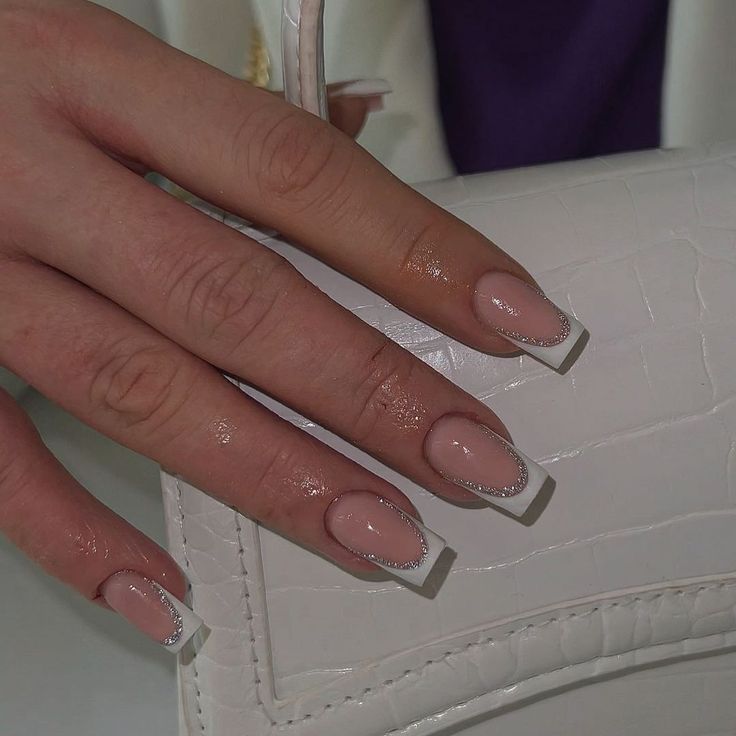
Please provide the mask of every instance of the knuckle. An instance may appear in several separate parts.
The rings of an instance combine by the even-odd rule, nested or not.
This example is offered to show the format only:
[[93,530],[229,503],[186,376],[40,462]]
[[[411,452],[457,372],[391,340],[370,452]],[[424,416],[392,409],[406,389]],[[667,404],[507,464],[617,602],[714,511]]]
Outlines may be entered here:
[[290,286],[298,276],[294,268],[282,257],[263,249],[253,259],[240,256],[228,259],[203,257],[178,277],[175,291],[183,292],[187,322],[208,340],[216,344],[219,356],[229,356],[243,348],[250,350],[269,334],[272,325],[278,322],[277,312],[281,298],[290,291]]
[[351,424],[350,440],[369,446],[376,444],[373,439],[387,419],[394,423],[407,419],[415,402],[411,401],[409,388],[414,368],[413,360],[397,345],[385,337],[378,347],[365,361],[363,369],[358,372],[358,381],[354,391],[355,403]]
[[10,516],[18,501],[26,496],[26,491],[31,484],[32,468],[25,455],[17,455],[8,452],[0,454],[0,528],[6,527],[5,518]]
[[350,149],[324,122],[297,111],[282,112],[264,124],[260,133],[250,144],[255,153],[253,174],[263,196],[288,202],[292,206],[307,208],[323,207],[334,199],[349,169],[351,160]]
[[442,242],[442,232],[438,223],[431,219],[416,225],[397,227],[392,240],[392,250],[398,264],[398,271],[400,276],[409,275],[415,276],[440,267],[438,260],[438,243]]
[[98,363],[94,370],[90,384],[90,401],[93,407],[112,413],[125,429],[149,432],[160,432],[177,414],[191,390],[192,381],[186,370],[180,357],[167,347],[137,343],[133,341],[121,341],[109,349],[106,358]]
[[83,518],[69,524],[62,535],[50,536],[44,532],[45,525],[40,518],[37,525],[31,524],[25,529],[24,536],[19,542],[19,546],[49,573],[66,579],[74,585],[77,581],[77,577],[84,579],[82,571],[99,556],[105,556],[109,551],[94,513],[88,510]]

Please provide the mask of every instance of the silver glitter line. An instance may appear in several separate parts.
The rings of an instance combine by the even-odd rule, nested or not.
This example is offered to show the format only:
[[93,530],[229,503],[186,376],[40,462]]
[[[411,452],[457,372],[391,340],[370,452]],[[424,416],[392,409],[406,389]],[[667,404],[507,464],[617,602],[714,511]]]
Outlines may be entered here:
[[[556,310],[558,318],[560,322],[560,330],[553,338],[540,338],[530,337],[513,330],[509,330],[499,327],[494,328],[502,335],[522,343],[538,347],[552,347],[560,344],[565,341],[570,334],[571,330],[570,320],[566,314],[561,310],[540,290],[529,284],[524,284],[530,289],[539,295],[546,302]],[[495,305],[508,313],[516,316],[514,310],[497,298],[491,299]]]
[[560,344],[566,340],[570,333],[571,329],[569,319],[565,313],[558,309],[558,315],[561,325],[560,331],[554,338],[544,339],[525,336],[520,333],[502,328],[497,327],[496,330],[502,335],[522,343],[540,347],[552,347]]
[[499,442],[516,463],[519,473],[517,479],[513,484],[501,487],[492,487],[452,476],[444,476],[450,481],[477,494],[500,498],[514,497],[526,489],[530,477],[526,463],[512,446],[501,437],[484,425],[479,425],[486,435]]
[[402,521],[406,523],[416,536],[420,543],[421,547],[421,554],[418,559],[403,563],[399,563],[385,559],[376,554],[361,552],[345,545],[348,550],[361,557],[375,563],[394,569],[407,570],[416,569],[422,566],[426,560],[429,550],[428,544],[425,536],[413,518],[388,500],[382,497],[378,497],[380,503],[386,506],[398,514]]
[[144,578],[154,589],[157,593],[161,601],[167,609],[172,618],[174,626],[174,631],[167,637],[160,642],[164,647],[172,646],[178,643],[183,634],[183,621],[179,612],[171,601],[169,596],[160,584],[148,578]]
[[510,315],[515,317],[519,316],[519,311],[514,307],[508,303],[498,297],[492,297],[491,301],[496,307]]

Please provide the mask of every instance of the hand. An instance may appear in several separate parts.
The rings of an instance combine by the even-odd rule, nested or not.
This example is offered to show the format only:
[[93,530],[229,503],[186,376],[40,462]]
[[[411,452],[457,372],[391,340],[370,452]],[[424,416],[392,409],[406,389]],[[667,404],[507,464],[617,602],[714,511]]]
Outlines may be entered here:
[[[237,375],[341,436],[423,486],[453,502],[480,497],[522,514],[547,475],[512,446],[502,423],[489,409],[325,296],[276,254],[151,185],[140,175],[152,169],[233,213],[278,230],[308,251],[430,324],[481,351],[508,355],[518,344],[558,364],[580,333],[580,326],[543,297],[523,268],[485,238],[402,184],[339,130],[165,45],[117,16],[84,1],[0,1],[0,362],[66,409],[115,440],[154,459],[241,512],[356,572],[383,567],[420,585],[445,543],[416,520],[417,512],[402,492],[274,415],[230,385],[220,371]],[[14,401],[0,398],[0,529],[48,571],[90,598],[115,608],[155,638],[177,649],[195,624],[182,603],[186,580],[168,555],[80,487],[49,453]]]

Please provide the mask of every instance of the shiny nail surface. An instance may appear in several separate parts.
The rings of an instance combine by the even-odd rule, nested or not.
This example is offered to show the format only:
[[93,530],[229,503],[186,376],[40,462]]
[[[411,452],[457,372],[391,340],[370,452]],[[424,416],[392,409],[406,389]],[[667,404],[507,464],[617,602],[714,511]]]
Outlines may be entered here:
[[585,331],[583,325],[574,317],[562,311],[540,291],[526,282],[506,272],[488,272],[478,280],[474,297],[474,305],[477,316],[483,324],[494,329],[511,342],[554,368],[559,368]]
[[425,440],[425,455],[432,468],[446,479],[474,493],[480,497],[518,516],[523,515],[539,492],[549,476],[544,469],[485,425],[461,415],[446,415],[435,422]]
[[113,575],[100,586],[100,593],[109,606],[145,634],[172,652],[178,652],[203,624],[202,620],[183,603],[172,595],[157,583],[134,571],[126,570]]
[[445,545],[444,540],[394,504],[381,496],[367,491],[350,491],[336,498],[328,507],[325,517],[325,526],[333,538],[348,550],[376,564],[412,584],[419,586],[423,584]]

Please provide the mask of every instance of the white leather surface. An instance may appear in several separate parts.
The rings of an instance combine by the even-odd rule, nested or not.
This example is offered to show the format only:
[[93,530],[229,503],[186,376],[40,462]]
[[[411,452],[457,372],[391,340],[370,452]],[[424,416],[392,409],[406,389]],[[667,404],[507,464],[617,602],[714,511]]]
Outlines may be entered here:
[[164,475],[171,548],[192,579],[195,608],[213,631],[194,660],[180,664],[191,733],[258,736],[276,732],[311,736],[438,733],[472,719],[485,718],[554,690],[645,665],[736,646],[736,558],[733,462],[736,317],[736,146],[725,145],[705,151],[648,153],[426,185],[424,192],[493,238],[533,271],[552,298],[584,321],[593,336],[585,354],[566,376],[556,375],[528,358],[501,360],[481,355],[428,329],[353,283],[279,241],[268,240],[323,289],[493,407],[507,421],[518,445],[549,468],[559,485],[539,519],[529,528],[490,510],[460,510],[439,501],[286,410],[282,413],[409,491],[429,525],[447,537],[458,557],[431,597],[421,597],[392,582],[363,582],[243,519],[186,484]]
[[[0,623],[7,634],[0,657],[0,733],[66,736],[173,733],[175,716],[171,667],[166,658],[115,617],[89,607],[72,593],[38,575],[34,568],[0,541],[4,558],[0,578],[5,592],[0,608]],[[656,668],[583,687],[504,712],[493,719],[491,728],[485,720],[468,729],[467,736],[509,736],[589,734],[609,736],[631,733],[665,734],[669,736],[733,734],[736,721],[736,653]],[[425,25],[414,20],[422,4],[396,0],[339,0],[353,20],[342,23],[342,7],[332,7],[327,19],[341,22],[327,43],[334,75],[342,69],[345,77],[387,75],[397,90],[389,101],[390,111],[370,122],[362,142],[410,181],[418,179],[419,171],[435,164],[437,135],[428,133],[414,109],[427,110],[428,89],[424,73]],[[667,141],[681,144],[733,133],[732,63],[733,0],[676,0],[671,67],[676,88],[667,111]],[[158,504],[150,497],[152,465],[99,438],[91,442],[85,429],[71,425],[59,409],[33,399],[32,415],[52,448],[89,488],[156,539],[158,531]],[[168,30],[168,22],[161,27],[157,0],[103,0],[154,31]],[[228,15],[220,14],[220,25],[209,38],[200,34],[186,50],[197,52],[202,44],[216,45],[215,53],[224,53],[220,40],[226,27],[247,41],[249,34]],[[218,9],[230,5],[246,8],[247,0],[217,0]],[[24,390],[17,381],[0,376],[0,382],[5,388]],[[278,36],[278,2],[266,0],[276,11],[271,35]],[[181,12],[179,0],[167,1],[165,11]],[[356,12],[371,5],[371,15],[354,20]],[[78,707],[82,692],[90,695],[83,709]],[[229,51],[245,57],[240,46]],[[366,21],[373,21],[377,26],[368,30]],[[690,25],[697,15],[698,27]]]

